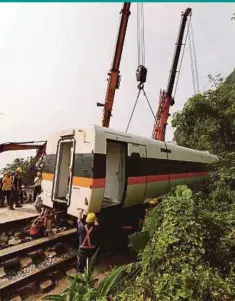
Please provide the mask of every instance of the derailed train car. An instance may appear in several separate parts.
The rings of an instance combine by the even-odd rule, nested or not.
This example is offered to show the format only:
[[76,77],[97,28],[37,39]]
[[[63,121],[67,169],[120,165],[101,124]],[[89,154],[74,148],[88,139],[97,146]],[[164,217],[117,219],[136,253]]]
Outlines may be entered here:
[[[87,126],[58,133],[47,140],[45,163],[43,173],[42,187],[43,191],[41,196],[44,206],[51,208],[59,208],[65,211],[67,215],[76,217],[79,209],[89,212],[101,213],[113,210],[113,212],[128,212],[128,218],[135,217],[136,222],[143,213],[144,204],[148,203],[151,199],[165,194],[174,186],[180,184],[191,185],[206,180],[208,176],[208,164],[216,161],[217,157],[206,152],[198,151],[178,146],[174,144],[141,137],[127,133],[120,132],[97,126]],[[121,218],[115,213],[117,219]]]

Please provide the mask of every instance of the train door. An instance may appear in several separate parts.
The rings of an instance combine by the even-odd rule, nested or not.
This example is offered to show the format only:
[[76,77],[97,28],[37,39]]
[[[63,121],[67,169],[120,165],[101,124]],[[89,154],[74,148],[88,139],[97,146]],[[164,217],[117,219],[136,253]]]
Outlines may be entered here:
[[128,183],[124,207],[127,207],[137,205],[143,203],[146,195],[147,180],[146,169],[147,163],[146,165],[147,150],[145,145],[129,143],[128,146]]
[[53,187],[52,200],[59,203],[63,203],[68,204],[70,199],[71,193],[73,174],[72,175],[74,159],[75,144],[75,140],[72,138],[64,138],[59,141],[57,151],[57,155],[55,173]]
[[102,204],[102,207],[107,207],[120,204],[123,200],[125,192],[126,184],[126,144],[114,141],[107,141],[106,152],[106,174],[105,185],[104,196]]

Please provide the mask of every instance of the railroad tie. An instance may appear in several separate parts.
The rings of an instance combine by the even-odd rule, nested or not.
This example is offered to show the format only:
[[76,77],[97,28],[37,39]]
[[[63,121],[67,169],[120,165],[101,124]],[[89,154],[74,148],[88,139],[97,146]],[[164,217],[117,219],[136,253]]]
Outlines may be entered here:
[[22,298],[18,295],[14,297],[9,300],[10,301],[22,301]]
[[47,280],[42,282],[42,283],[39,284],[40,290],[43,294],[44,293],[52,289],[54,285],[54,283],[51,279],[47,279]]
[[29,256],[25,256],[20,258],[19,257],[19,261],[21,268],[25,268],[29,266],[33,263],[32,258]]

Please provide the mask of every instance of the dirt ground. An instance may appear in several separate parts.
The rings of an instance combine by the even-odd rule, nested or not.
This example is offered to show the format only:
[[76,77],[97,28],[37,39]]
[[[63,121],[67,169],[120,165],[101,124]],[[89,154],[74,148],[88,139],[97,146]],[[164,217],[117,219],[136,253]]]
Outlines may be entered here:
[[69,281],[67,277],[64,278],[59,280],[55,288],[51,290],[47,293],[43,294],[37,293],[39,294],[35,294],[27,298],[25,301],[32,301],[43,300],[43,297],[50,294],[60,294],[64,289],[68,287],[69,283]]
[[[124,254],[119,254],[115,256],[113,256],[107,260],[103,260],[98,263],[95,267],[93,275],[96,280],[101,281],[110,271],[114,266],[118,266],[132,262],[133,262],[133,257],[132,255]],[[43,297],[50,294],[60,294],[63,290],[69,286],[69,281],[68,277],[65,277],[58,280],[56,287],[44,294],[43,294],[38,293],[31,296],[24,300],[27,301],[35,301],[39,300],[39,301],[43,300]]]

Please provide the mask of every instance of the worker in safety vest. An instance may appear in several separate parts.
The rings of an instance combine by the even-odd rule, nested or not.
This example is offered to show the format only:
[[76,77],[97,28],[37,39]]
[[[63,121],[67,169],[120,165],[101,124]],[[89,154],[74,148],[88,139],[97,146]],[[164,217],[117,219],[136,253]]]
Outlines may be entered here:
[[84,216],[82,219],[82,213],[80,213],[78,217],[78,233],[79,245],[77,258],[78,260],[77,264],[77,268],[78,272],[84,273],[83,272],[86,265],[87,259],[91,259],[95,252],[98,246],[99,238],[99,231],[95,213],[89,213],[84,222]]
[[7,203],[8,207],[10,203],[11,191],[12,180],[11,177],[11,172],[9,171],[4,174],[4,178],[2,180],[2,192],[4,200],[6,197],[7,201]]
[[37,172],[37,175],[34,180],[34,198],[33,196],[34,203],[36,200],[37,195],[39,195],[41,194],[41,173],[39,172]]
[[9,208],[10,210],[14,210],[13,205],[16,204],[16,208],[21,207],[23,206],[19,203],[19,199],[22,185],[22,177],[21,179],[22,170],[19,166],[15,171],[14,175],[13,175],[11,191],[11,195],[9,203]]

